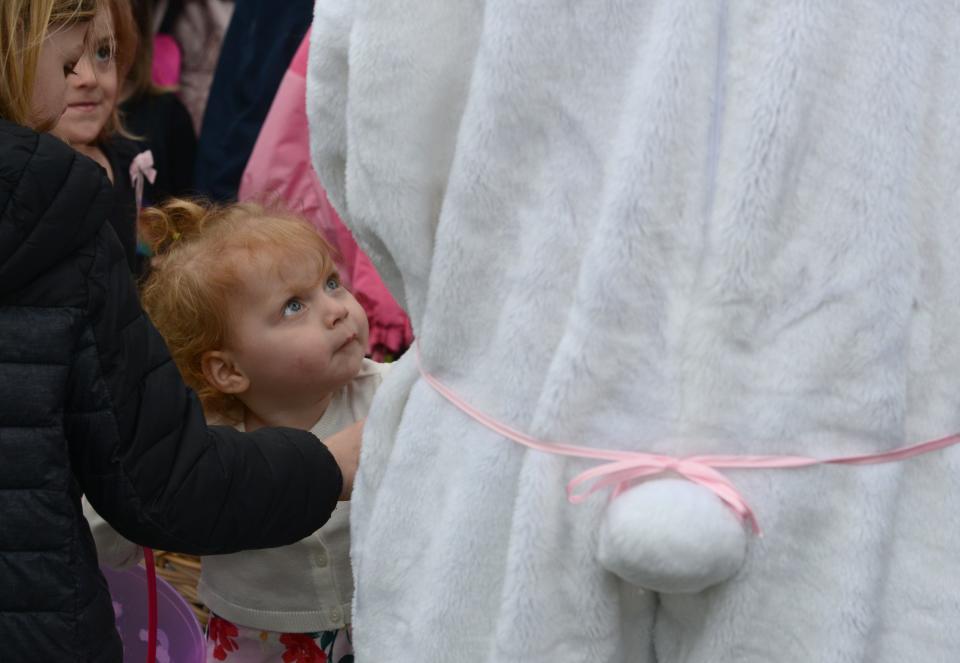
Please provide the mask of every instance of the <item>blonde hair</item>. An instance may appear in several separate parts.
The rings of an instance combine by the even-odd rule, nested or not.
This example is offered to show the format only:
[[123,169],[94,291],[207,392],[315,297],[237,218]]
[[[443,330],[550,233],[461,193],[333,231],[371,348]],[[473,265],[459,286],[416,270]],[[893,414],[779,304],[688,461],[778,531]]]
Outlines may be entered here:
[[[117,82],[120,89],[112,111],[98,137],[98,141],[106,140],[115,133],[128,137],[133,137],[124,129],[119,106],[122,96],[122,89],[124,82],[135,62],[140,37],[130,5],[130,0],[99,0],[102,10],[110,9],[112,35],[111,46],[117,69]],[[96,44],[91,45],[95,48]]]
[[30,125],[32,120],[32,98],[40,50],[50,28],[54,26],[67,26],[92,20],[96,14],[102,0],[1,0],[0,5],[0,118],[22,125]]
[[304,220],[281,209],[269,209],[255,203],[238,203],[224,206],[184,199],[170,199],[160,207],[144,208],[140,218],[141,234],[155,254],[152,271],[145,282],[142,293],[143,307],[164,338],[184,381],[198,393],[207,415],[234,421],[242,419],[243,406],[234,396],[220,392],[206,381],[201,361],[205,353],[224,348],[230,340],[230,300],[240,282],[238,267],[243,256],[264,255],[275,258],[277,266],[315,262],[323,275],[334,269],[334,251],[316,229]]

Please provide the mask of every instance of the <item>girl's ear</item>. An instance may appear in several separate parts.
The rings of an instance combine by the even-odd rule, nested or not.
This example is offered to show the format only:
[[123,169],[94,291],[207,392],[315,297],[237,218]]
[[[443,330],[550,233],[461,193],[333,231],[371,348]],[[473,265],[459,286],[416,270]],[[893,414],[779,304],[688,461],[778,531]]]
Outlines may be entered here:
[[246,391],[250,385],[250,381],[239,366],[235,363],[229,351],[208,351],[201,356],[201,367],[205,378],[210,385],[220,392],[227,394],[240,394]]

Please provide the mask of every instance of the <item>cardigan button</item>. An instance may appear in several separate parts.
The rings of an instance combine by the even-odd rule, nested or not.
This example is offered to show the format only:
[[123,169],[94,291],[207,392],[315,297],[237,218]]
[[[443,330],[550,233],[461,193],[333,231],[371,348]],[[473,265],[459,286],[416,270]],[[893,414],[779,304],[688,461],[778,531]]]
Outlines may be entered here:
[[341,622],[342,614],[339,608],[334,607],[329,610],[330,619],[334,622],[337,623]]
[[315,562],[318,567],[323,568],[327,567],[328,561],[328,556],[324,551],[320,551],[315,554]]

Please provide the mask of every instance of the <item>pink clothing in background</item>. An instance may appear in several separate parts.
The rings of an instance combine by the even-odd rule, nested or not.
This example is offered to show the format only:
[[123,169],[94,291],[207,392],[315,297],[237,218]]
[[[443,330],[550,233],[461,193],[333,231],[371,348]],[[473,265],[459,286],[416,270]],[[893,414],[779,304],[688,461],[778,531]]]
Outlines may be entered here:
[[309,131],[306,113],[306,73],[310,31],[308,31],[282,81],[255,145],[240,184],[239,199],[282,204],[305,217],[319,229],[339,254],[338,266],[343,282],[364,308],[370,323],[369,353],[377,362],[398,356],[412,343],[413,337],[409,319],[386,288],[369,259],[358,247],[349,229],[344,225],[328,200],[325,192],[311,165],[309,147]]
[[172,36],[164,34],[157,34],[154,39],[152,70],[152,79],[154,84],[160,87],[174,87],[179,86],[182,62],[182,55],[180,47]]

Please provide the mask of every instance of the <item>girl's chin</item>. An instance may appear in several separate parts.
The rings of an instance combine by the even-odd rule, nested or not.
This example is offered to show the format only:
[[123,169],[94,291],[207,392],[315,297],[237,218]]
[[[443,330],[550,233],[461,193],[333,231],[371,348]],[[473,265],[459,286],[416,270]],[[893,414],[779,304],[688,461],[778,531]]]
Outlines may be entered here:
[[83,132],[64,130],[59,128],[54,133],[63,140],[73,147],[76,148],[90,147],[95,145],[97,141],[97,135],[90,132]]
[[72,145],[90,145],[95,144],[103,126],[99,122],[79,121],[70,117],[68,112],[60,121],[53,133],[59,137],[65,140]]

